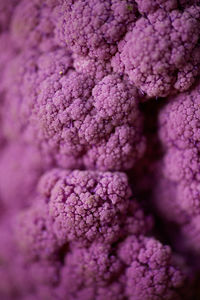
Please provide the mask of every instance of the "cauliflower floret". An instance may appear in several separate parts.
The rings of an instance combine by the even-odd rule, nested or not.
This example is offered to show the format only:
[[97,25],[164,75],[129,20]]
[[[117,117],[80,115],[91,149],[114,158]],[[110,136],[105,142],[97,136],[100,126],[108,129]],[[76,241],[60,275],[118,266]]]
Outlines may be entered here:
[[[130,200],[131,194],[126,175],[122,173],[113,173],[105,172],[105,173],[89,171],[73,171],[64,173],[62,170],[59,178],[57,169],[46,174],[40,184],[40,189],[44,195],[48,195],[49,199],[48,201],[49,213],[54,220],[55,232],[59,240],[79,241],[83,244],[87,244],[95,240],[111,242],[117,240],[123,232],[131,232],[135,234],[142,232],[146,232],[148,227],[152,225],[144,216],[134,200]],[[47,192],[44,190],[47,185]],[[57,176],[57,182],[54,181]],[[49,187],[52,187],[51,193]],[[123,218],[127,215],[127,219]],[[53,181],[54,186],[51,185]]]
[[57,250],[56,244],[60,247],[70,242],[75,242],[82,246],[88,246],[94,241],[108,244],[116,241],[121,237],[128,234],[132,234],[136,235],[143,234],[150,230],[152,225],[152,221],[150,216],[145,217],[143,212],[132,196],[127,177],[124,173],[119,173],[84,171],[67,171],[54,169],[43,176],[39,184],[38,189],[40,195],[33,205],[22,213],[19,219],[17,231],[19,243],[24,250],[31,257],[54,256]]
[[62,45],[65,43],[72,49],[74,53],[86,56],[87,55],[93,58],[97,57],[99,59],[108,59],[117,51],[116,42],[126,33],[126,29],[130,23],[135,21],[137,17],[137,7],[134,1],[124,0],[126,1],[112,0],[107,1],[97,0],[89,0],[85,1],[81,0],[70,0],[61,5],[60,9],[62,13],[60,13],[61,20],[57,24],[57,30],[58,39]]
[[187,90],[193,84],[195,77],[199,74],[200,58],[199,44],[200,28],[199,22],[200,6],[191,6],[182,12],[178,10],[174,10],[170,12],[160,9],[137,20],[135,25],[130,32],[128,32],[120,48],[119,52],[113,63],[114,68],[120,73],[123,69],[123,64],[126,73],[131,81],[149,97],[164,97],[172,93],[179,91],[181,92]]
[[35,204],[28,209],[20,212],[18,216],[15,232],[17,244],[19,248],[24,255],[27,261],[36,261],[49,259],[53,259],[56,255],[58,250],[63,244],[59,243],[54,232],[53,222],[49,215],[47,207],[43,202],[38,200],[34,198]]
[[146,300],[177,299],[181,299],[178,293],[178,289],[182,286],[184,279],[183,274],[171,262],[172,256],[169,246],[164,246],[159,242],[153,238],[141,237],[137,240],[134,236],[130,236],[121,244],[119,253],[121,258],[128,266],[125,273],[126,277],[126,286],[125,291],[128,298],[132,300]]
[[159,118],[159,135],[162,142],[165,147],[169,147],[174,146],[180,149],[186,149],[189,147],[199,147],[200,133],[199,129],[200,125],[200,85],[198,81],[193,89],[179,95],[175,97],[171,97],[168,104],[162,109]]
[[[6,99],[13,98],[12,102],[7,101],[4,110],[5,119],[3,128],[6,136],[13,138],[17,135],[23,136],[27,142],[36,144],[43,154],[50,157],[59,166],[69,168],[84,168],[102,170],[129,170],[143,154],[145,149],[145,139],[142,132],[142,118],[138,106],[138,94],[136,88],[130,84],[128,80],[113,73],[104,77],[95,85],[94,79],[86,74],[75,72],[72,68],[71,54],[62,49],[45,54],[33,56],[31,50],[25,57],[21,55],[11,62],[5,77],[5,85],[10,87],[11,73],[16,77],[16,83],[7,91]],[[11,120],[16,119],[16,125],[13,131]],[[26,62],[19,68],[23,58]]]
[[94,78],[95,79],[95,83],[97,83],[101,80],[106,76],[112,73],[112,69],[110,61],[103,61],[85,56],[78,55],[73,53],[73,61],[74,59],[73,65],[75,69],[78,73],[82,73],[87,75],[88,77],[90,76]]

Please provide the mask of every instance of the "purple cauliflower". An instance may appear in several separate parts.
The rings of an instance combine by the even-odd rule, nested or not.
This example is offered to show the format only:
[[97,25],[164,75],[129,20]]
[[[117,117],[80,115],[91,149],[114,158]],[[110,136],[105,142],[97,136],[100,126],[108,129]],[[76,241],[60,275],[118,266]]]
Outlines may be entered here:
[[108,285],[122,271],[122,264],[119,259],[116,255],[112,254],[112,250],[107,246],[102,244],[98,244],[94,243],[88,248],[72,248],[70,253],[66,255],[65,265],[62,271],[61,277],[62,279],[60,288],[63,289],[63,286],[67,290],[69,294],[74,295],[78,291],[89,287],[94,286],[98,287]]
[[[94,242],[83,248],[83,244],[71,243],[63,248],[63,245],[57,245],[57,249],[53,246],[55,241],[52,237],[53,227],[48,232],[46,224],[44,226],[43,218],[46,214],[43,209],[41,212],[42,217],[36,213],[32,220],[33,210],[24,211],[26,218],[21,215],[21,230],[17,232],[17,239],[21,249],[25,250],[24,245],[28,246],[24,262],[28,260],[30,265],[27,275],[27,280],[31,282],[33,286],[40,284],[36,289],[36,295],[48,292],[59,299],[65,299],[67,290],[67,299],[72,300],[81,298],[87,300],[97,299],[102,300],[106,298],[123,300],[127,297],[135,300],[144,297],[149,297],[143,299],[178,299],[179,291],[183,283],[184,277],[178,269],[171,261],[171,254],[169,246],[164,246],[159,242],[153,238],[131,235],[123,242],[113,247],[108,244],[103,242],[98,243]],[[64,263],[59,264],[61,258],[59,254],[61,250],[64,257]],[[39,241],[40,245],[40,252],[35,251]],[[49,195],[49,187],[53,184],[49,182],[46,194]],[[48,277],[45,282],[44,271],[48,272]],[[27,231],[28,236],[24,239],[24,231]],[[34,272],[39,272],[39,276],[34,276]],[[24,271],[27,269],[23,266]],[[46,285],[46,289],[42,285]],[[165,294],[166,298],[162,298]]]
[[[183,249],[189,247],[192,251],[192,245],[195,252],[200,246],[198,236],[198,232],[199,228],[198,223],[200,211],[199,172],[200,161],[199,156],[199,106],[200,94],[199,83],[191,90],[174,97],[171,97],[168,102],[163,108],[160,113],[159,120],[159,135],[164,151],[164,156],[157,169],[159,174],[157,183],[157,187],[155,191],[155,203],[159,211],[165,219],[179,224],[181,233],[184,237]],[[194,235],[191,234],[193,231]]]
[[164,162],[162,167],[163,171],[163,176],[169,180],[177,184],[177,192],[176,197],[179,204],[182,209],[186,211],[188,215],[200,214],[199,189],[198,187],[199,183],[199,167],[200,163],[199,159],[198,150],[197,148],[189,148],[184,150],[180,150],[172,146],[167,152],[164,158]]
[[[59,49],[42,54],[36,50],[29,50],[14,57],[9,63],[5,71],[5,75],[3,81],[3,86],[6,91],[5,99],[6,98],[4,110],[4,116],[3,129],[8,139],[15,139],[22,135],[22,132],[26,132],[32,112],[38,96],[41,92],[40,87],[41,83],[49,78],[54,78],[56,88],[56,83],[59,79],[72,65],[72,61],[70,53],[65,49]],[[13,128],[12,122],[15,121],[15,128]],[[12,97],[13,101],[11,102],[7,100]],[[30,136],[29,131],[26,135]]]
[[195,81],[200,73],[200,0],[97,0],[0,0],[0,238],[0,299],[5,300],[108,300],[185,300],[198,299],[200,234],[199,115],[200,83]]
[[176,198],[180,207],[190,215],[199,214],[200,210],[199,197],[199,153],[199,105],[200,95],[199,84],[190,92],[187,92],[178,96],[170,101],[162,110],[160,116],[160,131],[159,129],[160,138],[166,151],[163,161],[162,172],[164,177],[177,184]]
[[168,246],[164,246],[159,242],[153,238],[141,237],[137,239],[133,236],[129,236],[120,246],[119,251],[119,255],[122,260],[127,266],[125,273],[125,277],[126,287],[125,291],[128,299],[135,300],[144,300],[178,299],[182,299],[177,290],[182,286],[184,279],[183,275],[171,262],[172,258],[171,251]]
[[101,80],[106,76],[112,73],[112,69],[110,61],[106,61],[106,62],[96,59],[91,58],[87,56],[83,56],[75,54],[73,54],[73,65],[76,71],[76,72],[85,74],[89,77],[93,77],[95,80],[95,84],[99,82]]
[[85,56],[88,55],[93,58],[104,59],[109,59],[117,50],[116,44],[124,35],[130,23],[134,22],[137,18],[138,15],[137,8],[135,1],[125,0],[126,1],[114,0],[105,1],[99,0],[89,0],[85,1],[81,0],[72,0],[68,1],[64,1],[60,8],[60,20],[57,24],[56,32],[57,34],[57,38],[61,45],[66,44],[71,48],[74,53]]
[[[99,195],[105,202],[110,192],[110,202],[116,205],[125,202],[124,197],[130,194],[126,176],[121,173],[99,173],[95,172],[54,170],[44,176],[39,185],[38,189],[44,198],[42,204],[41,199],[35,199],[31,206],[19,214],[17,224],[13,217],[12,228],[5,222],[0,231],[3,241],[7,244],[7,248],[0,246],[0,260],[3,264],[0,270],[0,293],[3,297],[12,298],[16,291],[20,299],[66,299],[72,300],[79,299],[91,300],[96,299],[100,300],[109,299],[123,300],[127,298],[136,300],[142,299],[178,299],[179,291],[184,281],[184,277],[175,265],[171,264],[171,255],[170,248],[162,244],[153,238],[148,238],[137,234],[144,234],[146,230],[142,230],[141,222],[137,223],[137,217],[133,215],[132,224],[134,230],[123,242],[112,244],[105,240],[96,240],[86,246],[75,241],[62,242],[57,238],[55,222],[56,216],[52,219],[48,210],[53,196],[58,192],[59,181],[62,181],[63,190],[59,195],[61,199],[64,191],[69,190],[76,184],[75,190],[80,196],[87,193],[85,182],[89,185],[93,197]],[[13,260],[9,258],[14,248],[18,256]],[[63,183],[70,180],[69,186]],[[111,223],[110,228],[116,225]],[[95,217],[98,222],[97,213]],[[125,204],[121,204],[122,209]]]
[[[138,205],[136,201],[132,199],[132,195],[126,175],[122,173],[117,173],[85,171],[66,171],[55,169],[44,175],[40,181],[38,189],[42,197],[38,200],[37,205],[27,209],[27,213],[23,213],[19,220],[19,225],[17,231],[20,237],[19,241],[30,256],[40,256],[41,250],[45,253],[54,253],[54,239],[50,234],[44,233],[50,231],[57,240],[60,246],[68,242],[77,242],[82,245],[88,245],[94,241],[109,243],[116,241],[123,235],[130,233],[137,235],[146,232],[151,228],[152,222],[150,217],[145,218],[144,214]],[[50,235],[50,245],[44,252],[44,246],[49,243],[44,239]],[[39,213],[39,206],[44,207],[44,212]],[[41,220],[36,228],[35,224],[36,219]],[[36,255],[30,255],[33,251]]]
[[124,290],[121,282],[120,281],[120,276],[123,271],[123,264],[114,252],[108,245],[98,244],[93,243],[89,248],[79,248],[75,247],[70,250],[72,251],[65,256],[65,264],[61,272],[61,281],[56,291],[59,296],[59,299],[65,299],[64,295],[66,290],[68,291],[67,299],[72,300],[78,299],[91,300],[95,299],[102,300],[106,299],[115,300],[121,300],[125,299]]
[[150,14],[154,12],[159,9],[162,9],[168,12],[169,12],[172,10],[177,9],[178,5],[177,0],[140,0],[136,0],[136,4],[137,2],[139,12],[143,15]]
[[190,6],[197,4],[199,4],[198,0],[144,0],[135,0],[138,6],[138,9],[141,14],[145,16],[147,13],[147,15],[152,13],[159,9],[161,9],[167,12],[169,12],[175,9],[179,9],[182,10],[187,7]]
[[[89,169],[108,170],[123,170],[130,169],[138,159],[142,156],[145,149],[145,142],[142,132],[142,119],[138,107],[138,94],[136,89],[126,80],[117,75],[113,74],[106,76],[95,85],[94,79],[83,73],[77,73],[71,69],[71,57],[65,50],[60,49],[49,53],[36,56],[30,51],[25,58],[21,55],[11,62],[5,77],[5,86],[10,85],[11,71],[16,77],[16,85],[7,93],[7,97],[16,98],[12,103],[7,102],[5,109],[5,116],[4,129],[7,136],[21,134],[22,130],[24,137],[32,143],[33,139],[40,149],[60,166],[68,168],[80,168],[85,167]],[[10,125],[12,118],[16,118],[16,133]],[[22,67],[18,67],[22,60],[26,60]],[[57,57],[56,61],[52,61],[52,57]]]
[[200,27],[199,22],[200,6],[191,6],[183,11],[175,10],[168,12],[162,9],[159,9],[136,21],[135,25],[130,32],[126,35],[125,39],[121,44],[117,56],[113,62],[113,66],[115,70],[120,72],[125,71],[131,81],[149,97],[163,97],[178,91],[182,92],[188,89],[193,84],[195,77],[199,74],[200,56],[199,45]]
[[18,246],[24,254],[26,261],[33,261],[53,259],[56,255],[59,248],[63,244],[59,244],[54,232],[53,222],[51,218],[49,218],[48,210],[46,205],[37,199],[34,199],[34,205],[28,209],[19,213],[16,222],[16,238]]
[[178,148],[184,150],[188,148],[198,147],[199,141],[199,121],[200,111],[199,107],[200,101],[200,84],[198,81],[193,89],[179,95],[175,97],[171,97],[169,103],[161,110],[159,118],[159,135],[162,142],[164,146],[168,148],[174,146]]

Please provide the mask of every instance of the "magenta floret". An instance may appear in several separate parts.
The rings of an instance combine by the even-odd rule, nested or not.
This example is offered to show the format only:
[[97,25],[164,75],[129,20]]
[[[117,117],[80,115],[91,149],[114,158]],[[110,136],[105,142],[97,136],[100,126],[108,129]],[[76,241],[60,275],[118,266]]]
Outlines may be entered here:
[[[98,244],[94,243],[88,248],[73,248],[71,253],[66,256],[65,265],[62,271],[61,277],[66,290],[71,294],[80,290],[84,287],[84,288],[92,286],[104,286],[111,282],[113,278],[120,274],[120,271],[122,271],[122,264],[118,258],[113,254],[109,246],[106,246],[102,244]],[[62,282],[61,285],[62,288]]]
[[[9,63],[5,71],[5,76],[3,82],[3,86],[6,90],[6,98],[4,112],[4,119],[3,128],[8,139],[14,139],[19,135],[26,135],[29,139],[33,138],[29,130],[27,131],[28,125],[33,111],[37,103],[37,99],[41,93],[40,85],[47,79],[51,78],[51,85],[54,79],[55,82],[52,88],[58,89],[59,84],[58,82],[61,77],[72,65],[72,61],[70,53],[65,49],[58,49],[42,54],[36,50],[31,50],[20,54],[12,59]],[[11,102],[8,100],[12,97],[13,101]],[[11,124],[15,121],[15,127]]]
[[107,299],[116,300],[124,299],[124,292],[120,280],[115,282],[116,278],[118,278],[121,272],[123,271],[122,264],[119,259],[112,251],[108,245],[98,244],[94,243],[88,248],[73,248],[71,253],[66,256],[65,263],[64,267],[61,272],[61,282],[58,288],[57,294],[61,296],[61,299],[64,299],[63,295],[65,290],[69,291],[68,292],[68,299],[85,299],[89,300],[96,299],[100,300]]
[[[44,195],[48,195],[48,201],[49,213],[54,220],[55,232],[59,240],[78,241],[83,244],[87,244],[95,240],[111,242],[117,240],[123,232],[131,232],[135,234],[139,234],[146,231],[150,225],[150,221],[146,219],[135,202],[131,198],[131,191],[129,187],[126,175],[122,173],[114,173],[104,172],[106,173],[87,171],[81,171],[63,172],[62,170],[58,179],[58,171],[56,170],[46,174],[43,178],[42,185],[39,186]],[[47,185],[47,192],[43,189]],[[54,182],[52,190],[49,189]],[[124,218],[127,214],[127,220]],[[56,176],[58,180],[55,182]]]
[[199,83],[193,90],[179,95],[170,101],[162,110],[160,116],[160,131],[159,129],[160,138],[166,151],[163,161],[162,172],[164,177],[177,184],[176,191],[176,196],[175,198],[181,209],[185,210],[190,215],[199,214],[199,187],[198,189],[199,181],[199,104],[200,96]]
[[58,241],[54,233],[53,223],[51,218],[49,216],[48,210],[46,204],[34,198],[35,202],[34,206],[33,206],[26,210],[21,212],[18,217],[16,229],[16,237],[17,243],[19,247],[24,254],[27,261],[38,261],[48,259],[52,259],[55,255],[61,246]]
[[166,11],[170,11],[177,8],[178,1],[176,0],[136,0],[137,6],[138,4],[138,9],[141,14],[149,14],[159,9],[162,9]]
[[[77,166],[83,165],[90,169],[107,170],[118,170],[131,168],[137,159],[142,155],[145,148],[145,143],[142,134],[142,122],[137,105],[137,94],[136,89],[116,75],[109,75],[103,79],[94,88],[94,80],[85,75],[72,72],[68,76],[64,76],[59,82],[60,86],[54,90],[48,83],[50,84],[51,79],[42,83],[41,88],[46,91],[38,97],[38,105],[33,115],[34,121],[40,144],[44,143],[44,147],[53,154],[56,160],[67,167],[73,167],[74,160]],[[100,104],[101,99],[105,99],[104,102]],[[44,103],[44,105],[39,104]]]
[[[193,85],[200,72],[200,0],[6,0],[0,0],[0,238],[0,299],[8,300],[176,300],[197,299],[195,282],[199,268],[200,233],[199,116],[200,84]],[[164,241],[169,240],[173,250],[156,239],[152,234]],[[156,229],[152,231],[153,219],[147,212],[155,213]],[[158,98],[170,96],[166,101]]]
[[188,215],[194,215],[200,213],[199,193],[198,184],[199,186],[199,169],[200,161],[198,152],[198,148],[188,148],[184,150],[175,148],[176,147],[171,147],[167,152],[164,158],[164,163],[162,168],[163,176],[169,180],[177,184],[177,189],[176,198],[177,202],[181,208],[186,211]]
[[[8,69],[5,78],[5,86],[10,85],[10,73],[14,72],[13,76],[16,76],[16,82],[7,94],[7,98],[13,97],[13,102],[6,101],[4,129],[8,136],[15,136],[22,133],[26,140],[37,145],[41,149],[43,154],[50,156],[60,167],[75,168],[85,167],[89,169],[108,170],[123,170],[130,169],[143,154],[145,149],[145,140],[142,133],[142,118],[138,108],[138,94],[136,88],[130,85],[128,81],[115,74],[111,74],[105,77],[95,85],[94,79],[83,73],[77,73],[71,69],[71,57],[69,53],[61,48],[52,52],[38,56],[29,51],[26,57],[22,55],[16,58]],[[10,121],[11,118],[16,120],[15,131]],[[18,67],[23,58],[25,62],[22,67]],[[53,62],[53,57],[57,58]]]
[[55,169],[45,174],[40,182],[38,189],[41,195],[39,199],[34,201],[37,202],[22,213],[19,219],[17,230],[17,238],[20,245],[30,259],[40,259],[44,257],[54,257],[57,253],[58,249],[67,243],[71,242],[75,242],[82,246],[88,246],[94,241],[104,244],[108,244],[118,240],[122,236],[129,234],[137,235],[146,233],[152,227],[152,222],[150,217],[146,217],[132,196],[126,175],[122,173],[118,173],[83,171],[66,171]]
[[[130,33],[126,36],[124,44],[121,51],[120,58],[125,68],[125,72],[133,83],[150,97],[162,97],[174,92],[187,90],[193,83],[195,78],[199,72],[200,53],[198,44],[200,33],[199,18],[200,6],[191,6],[182,12],[178,10],[174,10],[169,13],[164,10],[160,9],[151,14],[147,15],[147,18],[143,17],[138,20]],[[120,66],[119,71],[122,71]]]
[[172,264],[171,260],[172,258],[170,249],[168,246],[164,246],[159,242],[153,238],[141,237],[138,240],[133,237],[128,237],[121,246],[120,255],[122,259],[128,266],[126,270],[126,295],[132,300],[146,300],[177,299],[181,299],[176,290],[183,284],[184,277],[178,269]]
[[73,65],[75,69],[78,73],[83,73],[94,78],[95,79],[95,83],[97,83],[101,80],[106,76],[112,73],[112,69],[110,61],[104,61],[88,57],[89,56],[85,56],[74,54],[73,55],[74,62]]
[[200,134],[199,133],[200,100],[200,85],[198,81],[196,85],[193,89],[179,95],[170,99],[170,103],[165,106],[161,111],[159,119],[159,134],[162,141],[165,147],[169,147],[173,146],[177,147],[181,149],[185,149],[189,147],[197,146],[198,148]]
[[[191,90],[175,97],[171,97],[168,102],[161,111],[159,118],[159,134],[165,153],[159,168],[158,185],[156,193],[160,195],[155,197],[157,207],[162,214],[164,218],[170,221],[173,220],[176,224],[181,224],[180,231],[183,235],[182,239],[184,240],[182,248],[188,248],[192,249],[192,243],[194,252],[200,247],[198,238],[199,234],[199,228],[198,223],[200,211],[199,190],[199,168],[200,164],[199,155],[199,104],[200,96],[199,83]],[[191,235],[192,231],[194,231],[194,235]]]
[[135,21],[137,17],[137,7],[134,1],[124,0],[126,1],[112,0],[107,1],[97,0],[89,0],[85,1],[81,0],[71,0],[64,3],[60,8],[62,12],[61,16],[62,20],[58,24],[57,32],[61,44],[65,43],[72,49],[74,53],[82,55],[88,55],[91,57],[96,57],[99,59],[108,59],[117,51],[116,43],[126,32],[127,27],[130,23]]

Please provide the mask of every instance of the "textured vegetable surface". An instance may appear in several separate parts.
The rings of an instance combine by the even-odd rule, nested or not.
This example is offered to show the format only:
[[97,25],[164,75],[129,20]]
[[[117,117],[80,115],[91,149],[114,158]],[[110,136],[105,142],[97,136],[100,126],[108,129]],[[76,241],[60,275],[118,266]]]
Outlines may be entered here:
[[200,73],[200,4],[197,0],[10,0],[0,0],[0,239],[0,299],[7,300],[199,300],[200,242],[200,150],[200,83],[198,78]]

